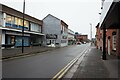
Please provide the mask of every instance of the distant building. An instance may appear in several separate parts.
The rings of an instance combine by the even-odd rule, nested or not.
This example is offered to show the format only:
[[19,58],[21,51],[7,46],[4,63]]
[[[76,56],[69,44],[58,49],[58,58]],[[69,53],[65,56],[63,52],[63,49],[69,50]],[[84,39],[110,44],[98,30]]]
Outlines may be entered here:
[[68,44],[68,26],[64,21],[59,19],[56,17],[50,14],[48,14],[43,20],[43,29],[42,27],[43,32],[46,36],[44,38],[44,45],[49,46],[55,46],[53,47],[57,46],[61,47],[69,45]]
[[25,15],[24,26],[23,25],[23,13],[7,6],[0,4],[0,28],[2,31],[2,44],[3,48],[6,47],[18,47],[22,46],[22,28],[24,27],[24,42],[24,46],[37,45],[41,45],[42,43],[42,36],[43,38],[44,34],[42,34],[42,26],[43,22],[40,20],[30,16],[26,14]]
[[73,31],[70,29],[68,29],[68,45],[74,44],[75,42],[75,36],[74,38],[75,34],[74,31]]
[[76,34],[75,35],[76,41],[81,42],[87,42],[88,40],[88,35]]

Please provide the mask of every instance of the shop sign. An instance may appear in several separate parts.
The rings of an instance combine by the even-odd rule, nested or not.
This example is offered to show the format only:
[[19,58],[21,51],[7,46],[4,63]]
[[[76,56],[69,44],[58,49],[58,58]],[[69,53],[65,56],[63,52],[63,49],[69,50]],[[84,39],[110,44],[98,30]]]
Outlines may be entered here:
[[46,37],[48,39],[57,39],[57,35],[55,34],[47,34]]

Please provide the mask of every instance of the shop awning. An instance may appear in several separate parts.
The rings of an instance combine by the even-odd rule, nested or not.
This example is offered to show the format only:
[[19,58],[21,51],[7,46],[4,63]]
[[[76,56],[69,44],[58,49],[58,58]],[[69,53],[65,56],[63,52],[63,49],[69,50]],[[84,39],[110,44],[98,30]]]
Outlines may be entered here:
[[[22,32],[22,30],[15,29],[3,27],[0,27],[0,29],[5,30],[11,31]],[[27,31],[24,31],[24,33],[34,34],[44,36],[42,35],[46,35],[38,32]]]

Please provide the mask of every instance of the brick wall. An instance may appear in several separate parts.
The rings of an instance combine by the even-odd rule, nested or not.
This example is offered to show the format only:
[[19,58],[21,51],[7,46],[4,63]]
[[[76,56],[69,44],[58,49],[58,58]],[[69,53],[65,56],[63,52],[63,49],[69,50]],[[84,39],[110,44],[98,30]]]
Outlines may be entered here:
[[108,38],[110,41],[110,53],[114,55],[116,55],[116,52],[115,54],[116,51],[113,51],[113,47],[112,49],[113,45],[112,35],[113,37],[112,33],[117,31],[115,30],[117,29],[107,29],[106,34],[106,51],[108,54]]

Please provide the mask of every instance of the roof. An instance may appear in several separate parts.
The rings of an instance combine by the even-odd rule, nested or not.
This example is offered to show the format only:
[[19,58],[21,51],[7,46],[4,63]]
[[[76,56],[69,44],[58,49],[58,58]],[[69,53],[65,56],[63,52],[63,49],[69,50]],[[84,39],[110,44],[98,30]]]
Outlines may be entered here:
[[60,20],[60,19],[50,14],[47,15],[47,16],[42,19],[43,20],[49,16],[51,16],[59,20]]
[[51,16],[57,19],[58,20],[62,21],[60,22],[62,23],[68,27],[68,25],[62,20],[50,14],[47,15],[47,16],[42,19],[43,20],[49,16]]
[[98,23],[96,27],[97,28],[98,28],[100,23]]
[[62,23],[68,27],[68,26],[62,19],[61,21]]
[[[7,6],[6,5],[0,4],[1,5],[2,5],[2,12],[12,15],[18,17],[23,18],[23,13],[22,12]],[[40,20],[34,17],[27,14],[25,14],[25,20],[31,21],[32,22],[37,23],[41,25],[42,24],[42,20]]]

